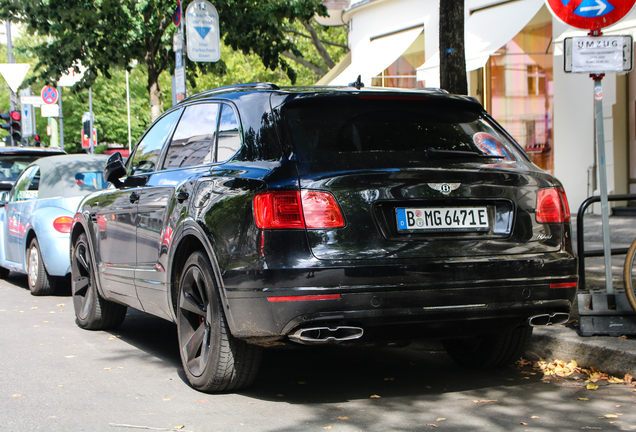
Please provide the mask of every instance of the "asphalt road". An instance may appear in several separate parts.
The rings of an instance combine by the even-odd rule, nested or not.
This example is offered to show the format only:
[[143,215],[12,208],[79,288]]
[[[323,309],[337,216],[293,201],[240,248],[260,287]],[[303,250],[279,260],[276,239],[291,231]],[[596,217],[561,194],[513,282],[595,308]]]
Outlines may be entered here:
[[436,343],[418,343],[405,348],[347,348],[335,347],[268,351],[258,379],[252,389],[236,394],[208,395],[189,388],[182,371],[176,344],[176,327],[171,323],[132,311],[119,329],[113,332],[85,331],[75,326],[72,299],[67,295],[32,297],[26,288],[26,278],[12,273],[7,281],[0,281],[0,431],[91,431],[175,430],[204,432],[251,431],[267,432],[324,431],[343,432],[451,430],[528,431],[636,430],[636,387],[602,382],[597,391],[586,390],[584,382],[569,379],[546,383],[531,367],[520,368],[516,366],[488,371],[474,371],[456,366]]

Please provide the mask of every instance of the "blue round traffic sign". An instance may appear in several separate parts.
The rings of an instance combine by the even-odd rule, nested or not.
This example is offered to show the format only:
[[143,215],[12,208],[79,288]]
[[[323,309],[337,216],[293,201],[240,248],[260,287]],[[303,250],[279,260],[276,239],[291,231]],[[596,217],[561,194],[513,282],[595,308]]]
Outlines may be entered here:
[[600,30],[616,23],[625,17],[633,9],[636,0],[546,0],[546,3],[553,14],[563,22],[573,27],[589,30]]
[[44,86],[42,89],[41,93],[41,97],[44,103],[49,104],[54,104],[57,102],[58,98],[58,91],[54,87],[48,86]]

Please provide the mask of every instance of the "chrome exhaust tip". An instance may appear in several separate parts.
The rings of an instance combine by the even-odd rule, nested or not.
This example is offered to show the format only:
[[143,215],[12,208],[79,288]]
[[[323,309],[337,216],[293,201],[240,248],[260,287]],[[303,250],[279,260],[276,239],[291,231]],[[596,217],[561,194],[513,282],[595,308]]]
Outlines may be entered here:
[[318,327],[298,329],[289,335],[289,339],[295,342],[303,344],[324,344],[345,342],[361,338],[364,332],[362,328],[358,327],[344,326],[332,327]]
[[533,316],[528,319],[529,326],[540,326],[559,325],[567,323],[569,319],[569,314],[557,312],[552,314],[542,314]]

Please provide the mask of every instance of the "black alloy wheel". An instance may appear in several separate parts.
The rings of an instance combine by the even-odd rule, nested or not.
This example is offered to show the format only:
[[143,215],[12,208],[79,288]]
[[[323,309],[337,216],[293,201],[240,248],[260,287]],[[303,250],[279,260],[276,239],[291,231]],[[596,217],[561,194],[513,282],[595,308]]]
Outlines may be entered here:
[[212,266],[206,254],[196,251],[190,255],[183,268],[179,285],[178,308],[178,333],[180,352],[183,366],[189,381],[195,389],[206,392],[235,391],[249,386],[256,377],[262,356],[262,352],[260,348],[236,339],[230,334],[212,272]]
[[78,325],[82,328],[93,330],[113,329],[119,326],[125,318],[127,307],[122,305],[103,299],[97,290],[96,283],[96,276],[86,235],[82,233],[74,243],[71,252],[72,259],[71,266],[71,284],[74,307]]

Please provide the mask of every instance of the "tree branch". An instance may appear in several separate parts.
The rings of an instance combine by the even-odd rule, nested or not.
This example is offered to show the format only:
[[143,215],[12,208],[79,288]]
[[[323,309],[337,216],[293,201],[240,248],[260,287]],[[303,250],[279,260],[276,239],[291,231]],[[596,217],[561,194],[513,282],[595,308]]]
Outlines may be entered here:
[[[349,47],[347,45],[339,44],[327,40],[321,39],[319,39],[322,44],[324,44],[337,47],[344,49],[348,52],[349,51]],[[291,29],[286,29],[282,31],[284,32],[293,34],[310,39],[311,39],[311,36],[307,34],[299,32],[295,30]]]
[[327,70],[319,67],[302,58],[298,57],[289,51],[284,51],[282,55],[308,68],[321,77],[327,73]]

